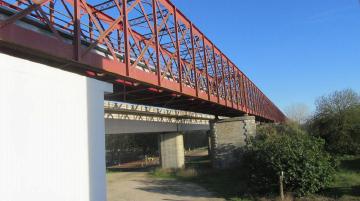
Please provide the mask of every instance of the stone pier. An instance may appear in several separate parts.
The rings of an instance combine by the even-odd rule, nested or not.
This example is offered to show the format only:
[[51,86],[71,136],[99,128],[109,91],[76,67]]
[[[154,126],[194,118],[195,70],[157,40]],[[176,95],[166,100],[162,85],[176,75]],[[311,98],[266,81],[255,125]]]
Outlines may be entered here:
[[239,117],[210,121],[211,127],[210,135],[211,139],[211,152],[213,167],[219,169],[224,169],[233,167],[237,165],[241,162],[242,149],[246,146],[251,136],[255,136],[256,132],[256,124],[254,116],[243,116]]

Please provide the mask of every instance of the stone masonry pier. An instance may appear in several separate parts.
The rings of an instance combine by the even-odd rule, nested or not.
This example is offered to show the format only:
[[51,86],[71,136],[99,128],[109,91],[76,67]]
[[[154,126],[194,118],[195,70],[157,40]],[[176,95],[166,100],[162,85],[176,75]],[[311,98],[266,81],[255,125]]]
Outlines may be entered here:
[[254,116],[241,116],[243,117],[238,117],[211,121],[210,125],[211,129],[210,133],[211,143],[211,154],[214,168],[221,169],[230,168],[235,166],[240,163],[241,159],[242,148],[247,145],[248,141],[251,136],[255,136],[256,130],[256,124]]

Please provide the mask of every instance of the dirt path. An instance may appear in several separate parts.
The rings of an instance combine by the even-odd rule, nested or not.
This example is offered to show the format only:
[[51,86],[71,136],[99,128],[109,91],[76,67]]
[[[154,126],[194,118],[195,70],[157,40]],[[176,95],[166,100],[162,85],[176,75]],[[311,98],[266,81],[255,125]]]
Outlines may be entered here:
[[108,201],[225,201],[222,199],[216,198],[213,194],[207,191],[203,188],[195,184],[190,183],[186,183],[175,180],[169,179],[160,179],[149,177],[147,172],[122,172],[120,173],[111,173],[107,175],[107,191]]

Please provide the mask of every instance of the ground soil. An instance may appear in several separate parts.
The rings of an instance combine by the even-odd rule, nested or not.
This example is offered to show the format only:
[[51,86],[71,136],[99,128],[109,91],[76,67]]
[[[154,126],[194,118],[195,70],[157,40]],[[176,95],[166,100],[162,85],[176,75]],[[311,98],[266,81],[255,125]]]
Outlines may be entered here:
[[154,178],[149,176],[148,172],[118,172],[114,173],[107,173],[107,193],[108,201],[224,201],[224,199],[218,198],[203,188],[195,184],[179,181],[172,179],[164,179]]

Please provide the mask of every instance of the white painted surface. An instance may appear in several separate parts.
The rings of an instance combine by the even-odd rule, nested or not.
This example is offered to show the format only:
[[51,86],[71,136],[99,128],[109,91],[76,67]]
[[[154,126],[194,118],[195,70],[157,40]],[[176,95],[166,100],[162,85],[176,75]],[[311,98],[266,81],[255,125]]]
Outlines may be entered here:
[[150,133],[173,132],[182,132],[189,131],[206,130],[210,130],[210,126],[202,124],[184,124],[170,123],[158,122],[142,121],[132,120],[112,119],[105,119],[105,134],[125,134],[146,133]]
[[99,81],[43,65],[3,54],[0,54],[0,201],[106,201],[105,178],[105,153],[103,97],[104,92],[112,92],[112,86]]

